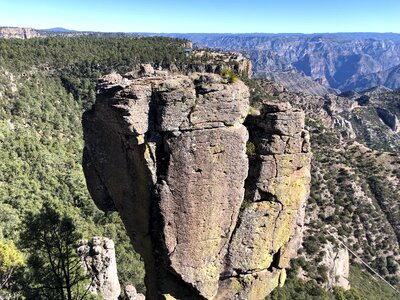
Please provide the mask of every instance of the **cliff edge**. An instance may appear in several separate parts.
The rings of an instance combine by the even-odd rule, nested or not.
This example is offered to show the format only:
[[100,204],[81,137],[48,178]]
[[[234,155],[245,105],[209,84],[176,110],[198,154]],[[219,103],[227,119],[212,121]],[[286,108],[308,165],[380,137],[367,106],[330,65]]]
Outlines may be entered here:
[[135,249],[145,261],[147,299],[262,299],[285,279],[285,270],[291,257],[296,253],[301,237],[305,201],[309,194],[310,171],[310,154],[308,134],[304,129],[304,113],[292,109],[289,103],[264,103],[261,110],[247,117],[249,92],[245,84],[240,81],[229,82],[217,74],[195,73],[188,76],[159,71],[144,67],[140,76],[111,74],[100,79],[98,96],[94,107],[83,115],[85,145],[83,157],[83,165],[89,191],[97,206],[105,211],[118,209]]

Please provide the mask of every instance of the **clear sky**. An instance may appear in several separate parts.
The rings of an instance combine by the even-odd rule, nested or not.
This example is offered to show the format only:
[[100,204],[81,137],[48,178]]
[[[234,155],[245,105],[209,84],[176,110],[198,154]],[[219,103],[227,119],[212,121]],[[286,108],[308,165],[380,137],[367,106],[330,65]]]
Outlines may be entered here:
[[131,0],[67,0],[63,1],[55,0],[0,0],[0,26],[8,26],[31,27],[39,29],[61,27],[77,30],[84,30],[114,32],[172,32],[191,33],[195,32],[244,33],[256,32],[277,33],[290,33],[297,32],[306,33],[339,32],[393,32],[400,33],[400,0],[256,0],[239,1],[235,0]]

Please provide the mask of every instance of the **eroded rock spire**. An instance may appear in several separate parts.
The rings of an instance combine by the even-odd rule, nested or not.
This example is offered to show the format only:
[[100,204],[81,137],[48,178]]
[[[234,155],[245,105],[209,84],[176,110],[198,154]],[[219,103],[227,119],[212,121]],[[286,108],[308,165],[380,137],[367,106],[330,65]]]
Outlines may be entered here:
[[284,282],[284,269],[297,249],[304,210],[304,203],[309,191],[309,156],[308,136],[304,129],[304,114],[292,110],[289,104],[265,104],[258,116],[249,117],[247,121],[254,152],[249,160],[245,150],[250,137],[248,130],[243,124],[248,113],[249,90],[241,81],[229,82],[215,74],[176,75],[144,67],[141,76],[110,74],[100,80],[98,98],[93,108],[83,115],[85,145],[83,164],[89,190],[98,207],[104,210],[118,210],[136,250],[145,259],[147,299],[262,299],[280,282]]

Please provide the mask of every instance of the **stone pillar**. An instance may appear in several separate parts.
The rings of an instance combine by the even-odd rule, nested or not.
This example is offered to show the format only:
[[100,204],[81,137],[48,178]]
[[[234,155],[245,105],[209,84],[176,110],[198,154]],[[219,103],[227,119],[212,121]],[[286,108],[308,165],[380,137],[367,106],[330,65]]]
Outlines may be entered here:
[[[100,80],[98,98],[93,108],[84,114],[83,120],[85,144],[83,164],[89,191],[100,209],[119,211],[135,250],[145,259],[147,299],[235,299],[263,299],[284,277],[283,270],[297,246],[295,236],[301,227],[305,201],[309,186],[309,158],[306,132],[303,131],[304,115],[286,106],[286,110],[270,111],[274,105],[266,105],[259,120],[251,120],[248,128],[260,131],[263,142],[254,141],[257,159],[247,159],[246,146],[249,139],[248,130],[243,124],[248,112],[249,90],[241,81],[228,82],[217,74],[172,75],[162,71],[147,70],[138,78],[128,78],[115,74],[108,75]],[[276,153],[263,153],[262,143],[272,143],[277,136],[286,144]],[[258,240],[254,229],[267,227]],[[269,287],[260,290],[266,283]]]
[[103,237],[94,237],[89,240],[81,240],[78,245],[78,253],[85,271],[93,277],[93,280],[90,285],[89,290],[92,293],[101,295],[104,300],[117,300],[121,292],[121,290],[118,278],[114,244],[111,239]]

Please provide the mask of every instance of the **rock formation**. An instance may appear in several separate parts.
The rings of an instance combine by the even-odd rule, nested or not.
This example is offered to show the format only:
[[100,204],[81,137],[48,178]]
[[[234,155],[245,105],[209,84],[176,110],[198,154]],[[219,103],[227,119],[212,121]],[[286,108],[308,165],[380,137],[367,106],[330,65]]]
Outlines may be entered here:
[[289,261],[295,254],[301,243],[302,231],[304,216],[305,201],[308,196],[310,179],[310,146],[308,132],[304,130],[304,113],[292,109],[290,104],[286,102],[280,103],[264,102],[261,111],[254,116],[249,116],[246,123],[250,133],[249,145],[254,145],[254,151],[250,151],[250,165],[248,177],[246,181],[246,191],[245,198],[234,234],[233,234],[228,252],[228,263],[224,274],[227,278],[222,283],[222,287],[231,294],[221,299],[262,299],[278,285],[282,286],[286,276],[285,268],[288,267]]
[[184,68],[189,71],[200,72],[205,72],[212,73],[221,74],[224,68],[232,68],[238,76],[243,76],[248,78],[252,78],[252,64],[250,60],[245,56],[241,53],[213,51],[209,49],[205,50],[195,49],[190,54],[190,59],[193,61]]
[[349,253],[347,249],[343,248],[336,248],[331,242],[327,242],[324,249],[326,254],[323,256],[321,264],[325,265],[328,269],[327,276],[327,280],[326,285],[330,288],[336,287],[340,287],[346,290],[350,289],[349,279],[350,273]]
[[351,122],[345,119],[341,116],[337,115],[337,116],[332,117],[333,126],[331,127],[341,129],[341,133],[343,137],[350,139],[354,139],[356,138],[356,134],[355,133],[352,125]]
[[265,76],[268,80],[272,80],[284,86],[288,91],[293,92],[302,92],[318,96],[323,96],[330,93],[337,93],[337,91],[315,81],[310,77],[300,74],[293,70],[285,72],[277,71],[270,73]]
[[126,300],[144,300],[145,298],[146,297],[142,294],[137,292],[136,288],[132,285],[127,285],[124,289],[124,295]]
[[400,132],[400,123],[398,117],[394,114],[385,109],[378,107],[376,109],[378,115],[387,126],[390,127],[391,130],[396,133]]
[[90,292],[95,294],[99,293],[102,297],[102,299],[109,300],[117,300],[121,292],[120,285],[118,279],[114,244],[111,239],[103,237],[95,237],[89,240],[81,240],[78,246],[78,253],[81,259],[82,264],[87,273],[94,277],[89,288]]
[[37,30],[30,28],[9,27],[0,27],[0,38],[10,38],[27,39],[36,37],[40,37],[42,35]]
[[291,108],[290,104],[265,103],[257,115],[247,118],[249,90],[240,80],[230,83],[218,75],[194,73],[188,76],[142,68],[141,77],[128,79],[116,74],[107,75],[100,80],[98,98],[93,108],[85,113],[83,119],[85,145],[83,163],[88,188],[97,206],[104,210],[118,210],[129,234],[134,248],[145,259],[147,299],[263,299],[276,285],[283,284],[289,260],[296,252],[301,234],[305,200],[308,196],[310,175],[310,159],[308,135],[304,129],[304,114]]

